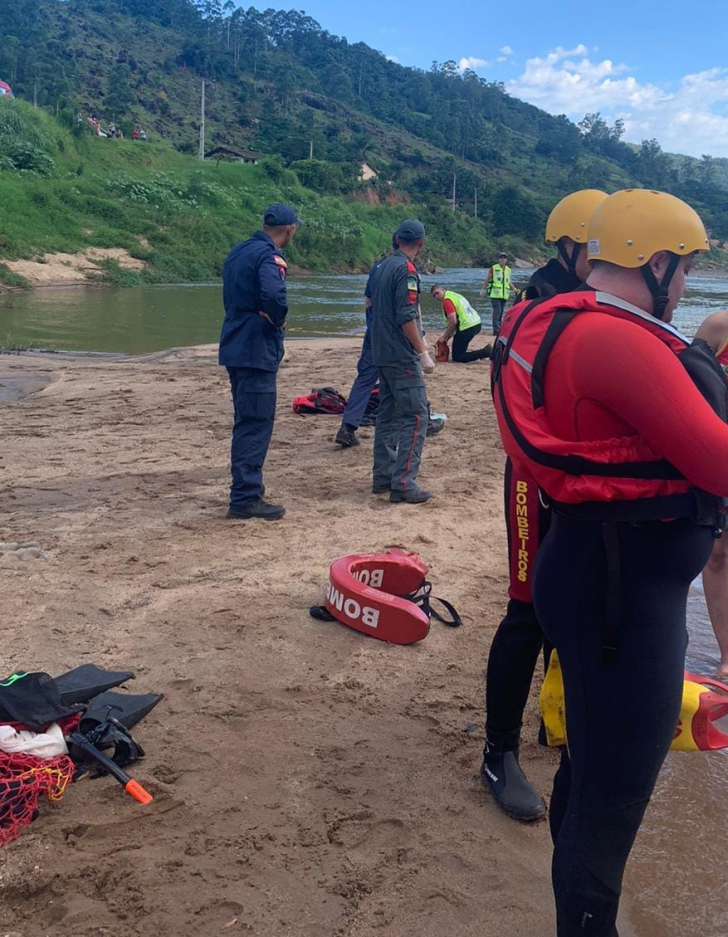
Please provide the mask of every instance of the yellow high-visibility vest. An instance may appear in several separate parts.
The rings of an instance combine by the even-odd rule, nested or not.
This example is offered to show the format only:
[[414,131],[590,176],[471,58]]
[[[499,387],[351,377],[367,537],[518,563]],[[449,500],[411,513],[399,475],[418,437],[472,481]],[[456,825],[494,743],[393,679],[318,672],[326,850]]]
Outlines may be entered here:
[[[455,307],[458,325],[458,330],[462,331],[481,323],[481,319],[477,311],[473,308],[465,297],[452,291],[446,291],[442,300],[450,300]],[[447,316],[443,310],[443,315],[447,325]]]
[[511,269],[509,266],[501,267],[500,264],[495,264],[491,269],[491,280],[489,286],[489,297],[492,299],[508,299],[510,294],[511,286]]

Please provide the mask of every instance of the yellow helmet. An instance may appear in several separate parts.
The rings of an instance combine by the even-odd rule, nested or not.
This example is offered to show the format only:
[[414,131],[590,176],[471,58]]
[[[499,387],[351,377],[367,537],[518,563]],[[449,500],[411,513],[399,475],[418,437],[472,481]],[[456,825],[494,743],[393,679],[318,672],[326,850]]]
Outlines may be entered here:
[[587,256],[590,261],[601,260],[626,268],[639,268],[647,264],[652,256],[659,251],[667,251],[679,257],[698,251],[708,251],[709,247],[707,234],[703,223],[695,210],[681,200],[670,194],[653,190],[627,189],[615,193],[602,202],[593,214],[588,230]]
[[585,189],[570,194],[563,198],[554,208],[550,214],[546,225],[545,240],[547,244],[555,244],[563,237],[567,237],[579,244],[585,244],[587,240],[588,224],[595,210],[608,196],[604,191],[593,189]]

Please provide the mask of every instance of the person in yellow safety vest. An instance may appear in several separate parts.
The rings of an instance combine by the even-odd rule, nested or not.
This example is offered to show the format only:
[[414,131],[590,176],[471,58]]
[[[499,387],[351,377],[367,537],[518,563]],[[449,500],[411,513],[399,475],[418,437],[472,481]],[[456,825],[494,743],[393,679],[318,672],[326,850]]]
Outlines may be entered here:
[[507,255],[504,251],[498,255],[498,263],[492,266],[489,270],[480,293],[482,297],[486,291],[492,303],[492,329],[494,336],[498,335],[506,304],[511,292],[511,269],[507,264]]
[[432,296],[442,304],[445,330],[437,341],[437,352],[438,360],[448,360],[449,342],[453,337],[452,357],[453,361],[463,363],[491,358],[492,346],[488,345],[478,350],[468,351],[469,343],[482,331],[481,317],[465,297],[453,291],[447,290],[439,284],[435,284],[431,289]]

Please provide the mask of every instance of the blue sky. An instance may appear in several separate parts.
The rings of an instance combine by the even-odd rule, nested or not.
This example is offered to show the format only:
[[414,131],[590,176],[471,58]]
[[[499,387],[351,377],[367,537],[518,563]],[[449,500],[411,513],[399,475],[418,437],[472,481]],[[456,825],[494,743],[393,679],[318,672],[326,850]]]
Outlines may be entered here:
[[[609,119],[624,118],[627,138],[632,143],[656,136],[666,150],[699,156],[704,153],[728,157],[728,53],[726,49],[728,3],[717,0],[691,4],[670,1],[658,3],[605,0],[600,4],[562,0],[549,4],[526,0],[498,4],[465,0],[455,4],[425,0],[415,4],[396,4],[388,0],[366,0],[360,3],[307,0],[299,6],[330,32],[347,38],[350,42],[363,41],[403,64],[427,69],[432,61],[452,60],[469,66],[486,79],[504,81],[510,94],[557,114],[562,113],[578,121],[586,112],[599,111]],[[293,4],[275,0],[261,5],[290,10]]]

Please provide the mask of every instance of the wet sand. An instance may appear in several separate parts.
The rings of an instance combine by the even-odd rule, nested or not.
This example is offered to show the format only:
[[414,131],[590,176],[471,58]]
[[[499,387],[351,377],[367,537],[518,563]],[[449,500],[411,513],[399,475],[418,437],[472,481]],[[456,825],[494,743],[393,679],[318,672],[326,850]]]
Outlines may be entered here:
[[[3,379],[29,375],[50,380],[38,393],[2,407],[0,541],[40,541],[45,558],[0,554],[4,667],[61,671],[84,662],[137,671],[133,690],[165,692],[166,698],[138,729],[148,756],[134,772],[156,797],[148,809],[135,804],[108,778],[72,786],[59,806],[43,805],[41,818],[2,855],[0,926],[27,937],[64,933],[82,937],[120,933],[169,937],[240,933],[289,937],[547,937],[554,932],[549,876],[550,844],[547,825],[519,826],[500,814],[476,777],[483,740],[482,681],[485,654],[506,602],[506,561],[501,502],[502,462],[484,365],[444,365],[427,381],[433,409],[449,413],[446,429],[426,444],[421,480],[438,498],[425,506],[394,505],[370,494],[371,429],[355,450],[340,451],[331,444],[337,418],[295,416],[290,401],[314,386],[333,384],[346,394],[354,374],[357,340],[291,342],[289,362],[280,370],[278,418],[265,478],[270,497],[287,505],[287,518],[275,524],[225,522],[231,408],[226,380],[210,346],[126,360],[14,355],[0,359]],[[308,616],[308,607],[322,601],[329,562],[340,555],[395,545],[417,550],[430,566],[434,590],[457,604],[465,624],[454,632],[434,622],[428,639],[414,647],[393,647]],[[557,758],[536,746],[537,712],[534,696],[527,715],[522,756],[528,774],[546,795]],[[690,804],[694,828],[712,825]],[[660,881],[669,889],[670,846]],[[687,887],[696,888],[693,866]]]
[[48,382],[50,377],[46,374],[32,373],[26,373],[19,371],[9,371],[0,365],[0,404],[20,400],[41,390]]

